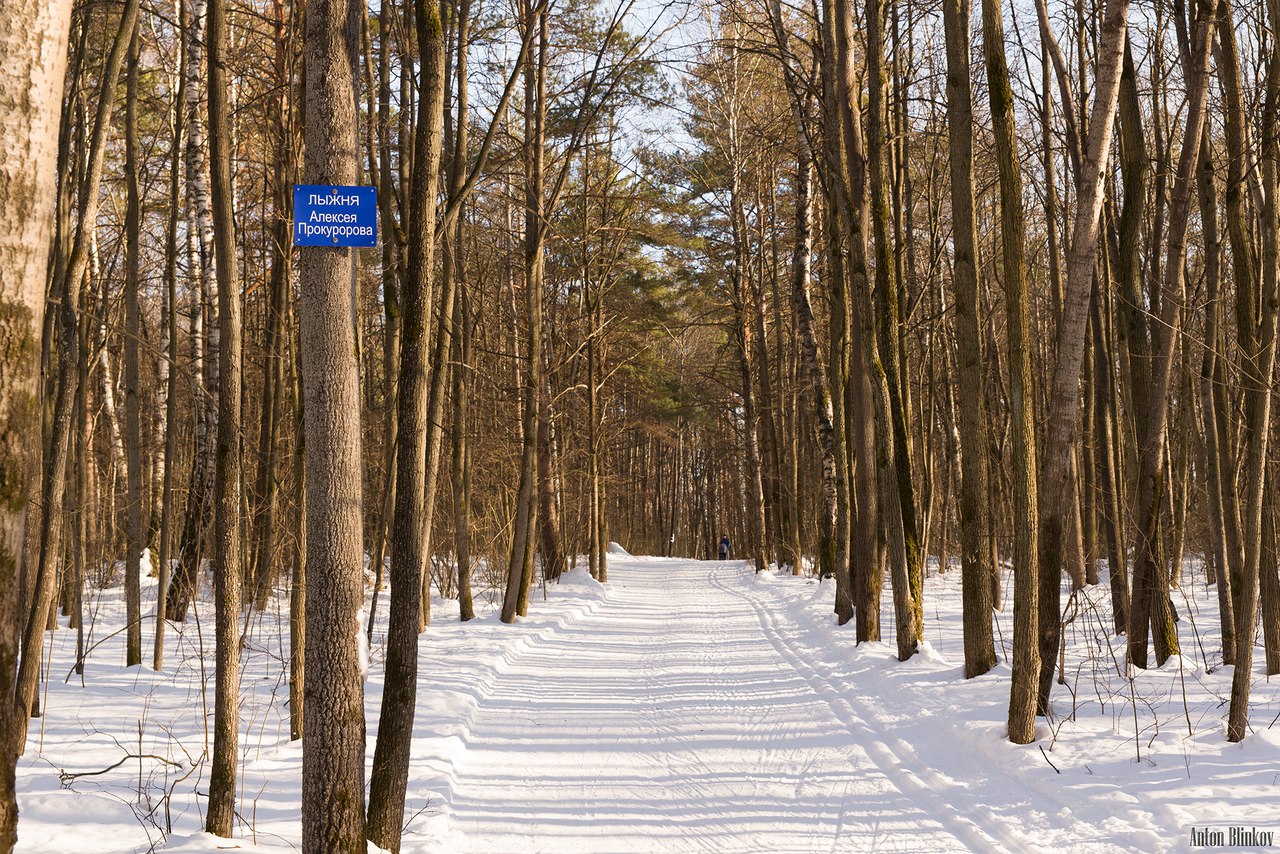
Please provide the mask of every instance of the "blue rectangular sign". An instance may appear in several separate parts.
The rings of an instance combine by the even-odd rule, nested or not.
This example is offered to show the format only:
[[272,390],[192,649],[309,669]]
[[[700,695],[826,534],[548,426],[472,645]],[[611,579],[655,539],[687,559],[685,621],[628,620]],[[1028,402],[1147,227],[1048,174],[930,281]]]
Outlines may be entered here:
[[293,245],[301,247],[315,246],[372,248],[377,246],[377,211],[376,188],[366,186],[294,185],[294,200]]

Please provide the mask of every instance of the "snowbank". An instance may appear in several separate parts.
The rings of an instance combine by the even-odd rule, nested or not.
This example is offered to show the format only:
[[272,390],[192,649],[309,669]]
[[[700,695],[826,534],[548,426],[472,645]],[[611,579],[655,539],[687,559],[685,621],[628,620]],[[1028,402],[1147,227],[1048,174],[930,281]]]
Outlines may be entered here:
[[998,664],[989,674],[964,680],[960,573],[928,574],[925,584],[925,640],[919,653],[906,662],[897,661],[890,584],[885,583],[880,642],[856,645],[854,625],[835,626],[830,587],[804,578],[758,576],[742,590],[761,598],[783,641],[854,714],[873,723],[875,736],[889,749],[885,761],[909,766],[931,791],[945,785],[960,812],[1018,817],[1040,838],[1039,850],[1084,850],[1066,842],[1070,819],[1094,827],[1093,850],[1161,852],[1187,849],[1192,826],[1241,824],[1280,832],[1280,729],[1270,727],[1280,713],[1280,681],[1266,678],[1262,648],[1257,649],[1250,719],[1254,732],[1240,745],[1226,742],[1224,726],[1233,668],[1223,665],[1215,588],[1206,586],[1199,562],[1188,561],[1175,599],[1183,618],[1177,625],[1183,653],[1160,668],[1134,672],[1132,682],[1125,677],[1125,638],[1114,634],[1105,567],[1101,583],[1073,593],[1063,581],[1065,664],[1053,689],[1051,715],[1039,721],[1036,743],[1019,747],[1008,742],[1005,728],[1010,682],[1009,656],[1012,634],[1011,577],[1004,577],[1005,609],[995,615]]
[[[207,583],[185,623],[168,623],[164,672],[150,670],[153,623],[144,624],[144,667],[125,668],[123,589],[86,590],[86,647],[92,647],[83,678],[68,675],[75,658],[75,631],[67,631],[65,617],[51,637],[51,674],[42,717],[32,722],[30,739],[17,771],[20,854],[114,854],[162,851],[171,854],[202,854],[234,850],[262,854],[295,854],[300,848],[301,746],[289,740],[288,678],[289,638],[287,594],[273,600],[267,612],[249,614],[242,660],[240,723],[241,766],[234,840],[227,840],[202,833],[208,778],[206,743],[212,745],[213,699],[213,608]],[[539,645],[541,638],[593,612],[608,600],[609,591],[580,569],[531,596],[530,615],[509,626],[498,621],[501,592],[476,588],[477,620],[459,623],[457,602],[433,597],[431,626],[421,639],[420,687],[414,737],[414,756],[406,808],[405,851],[441,851],[453,759],[465,752],[469,717],[491,696],[499,674],[513,666],[516,654]],[[387,613],[385,590],[377,610],[373,643],[366,647],[361,625],[361,653],[368,656],[365,689],[368,761],[372,760],[381,700]],[[143,614],[154,614],[156,578],[142,578]]]

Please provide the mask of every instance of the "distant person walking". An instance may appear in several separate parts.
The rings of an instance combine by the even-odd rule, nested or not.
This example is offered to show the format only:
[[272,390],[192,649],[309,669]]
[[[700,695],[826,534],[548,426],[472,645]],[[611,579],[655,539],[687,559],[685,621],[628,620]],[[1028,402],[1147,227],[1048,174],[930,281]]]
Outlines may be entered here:
[[720,560],[724,560],[728,559],[730,552],[730,541],[727,535],[722,535],[718,547],[718,555]]

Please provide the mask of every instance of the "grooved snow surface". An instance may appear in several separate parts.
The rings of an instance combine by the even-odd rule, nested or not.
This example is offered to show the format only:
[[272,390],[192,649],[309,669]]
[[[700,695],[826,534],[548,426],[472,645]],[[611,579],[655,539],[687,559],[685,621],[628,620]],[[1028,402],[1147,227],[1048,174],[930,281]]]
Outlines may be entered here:
[[504,698],[487,702],[472,724],[466,761],[457,769],[451,797],[451,831],[446,847],[456,851],[747,851],[912,850],[975,847],[993,851],[1010,834],[1000,825],[987,830],[953,809],[924,802],[917,795],[946,796],[900,770],[904,760],[890,748],[868,753],[871,731],[855,718],[836,690],[808,665],[785,629],[753,601],[739,565],[650,563],[611,568],[616,588],[609,604],[526,652],[504,680]]
[[[1067,600],[1068,686],[1055,686],[1055,719],[1041,724],[1039,744],[1015,748],[1002,737],[1009,672],[1006,664],[973,681],[960,678],[959,572],[928,578],[925,650],[907,663],[897,662],[888,643],[854,645],[852,627],[836,628],[829,614],[832,589],[808,579],[755,575],[743,563],[612,558],[607,589],[577,570],[530,604],[530,617],[513,627],[500,625],[492,613],[462,627],[452,603],[438,602],[423,647],[404,848],[405,852],[549,852],[1174,851],[1188,848],[1190,824],[1240,823],[1280,831],[1280,734],[1267,726],[1280,709],[1277,685],[1259,674],[1252,719],[1256,731],[1243,745],[1226,745],[1221,729],[1232,668],[1219,666],[1212,596],[1201,584],[1180,605],[1185,656],[1129,682],[1118,675],[1123,642],[1107,636],[1106,583]],[[95,652],[85,689],[53,679],[42,744],[30,747],[20,764],[20,852],[215,851],[229,844],[198,833],[205,786],[200,715],[200,665],[191,624],[179,632],[172,674],[122,669],[109,652]],[[250,631],[242,693],[241,850],[297,851],[300,749],[287,741],[287,685],[280,680],[288,646],[269,613]],[[379,608],[367,701],[370,759],[378,708],[385,598]],[[62,789],[54,769],[99,770],[133,751],[164,756],[184,767],[134,759],[107,774],[78,778]],[[54,635],[54,669],[65,671],[70,631]],[[172,834],[164,838],[164,791],[169,785]],[[892,638],[892,608],[886,588],[884,637]],[[109,590],[101,595],[105,612],[119,604]],[[1009,613],[997,619],[1007,644]]]

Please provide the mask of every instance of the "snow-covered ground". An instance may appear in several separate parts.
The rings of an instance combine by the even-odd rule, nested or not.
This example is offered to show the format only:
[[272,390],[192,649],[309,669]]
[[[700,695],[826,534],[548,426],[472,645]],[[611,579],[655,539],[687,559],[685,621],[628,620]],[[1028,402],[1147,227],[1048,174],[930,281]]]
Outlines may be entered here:
[[[1192,565],[1177,598],[1184,656],[1129,680],[1123,675],[1123,643],[1110,635],[1105,584],[1067,601],[1066,685],[1055,686],[1054,717],[1042,723],[1039,743],[1019,748],[1003,738],[1009,666],[973,680],[962,679],[958,571],[930,575],[926,584],[926,650],[902,664],[889,643],[854,645],[852,626],[836,627],[830,615],[831,588],[810,579],[752,573],[746,565],[613,555],[607,589],[577,570],[532,603],[529,618],[504,627],[487,604],[478,620],[461,625],[453,603],[438,601],[422,649],[416,738],[409,782],[405,852],[964,851],[1179,851],[1191,848],[1191,827],[1240,825],[1280,832],[1280,682],[1258,673],[1251,719],[1255,732],[1241,745],[1228,745],[1222,732],[1232,668],[1222,667],[1213,592]],[[166,672],[124,668],[119,591],[97,592],[91,654],[83,681],[73,674],[74,632],[54,632],[46,709],[19,764],[20,852],[117,852],[298,851],[301,748],[288,740],[287,623],[279,611],[252,616],[243,661],[239,838],[233,843],[200,834],[212,692],[211,610],[207,601],[184,626],[171,626]],[[380,693],[384,600],[379,609],[367,697],[370,760]],[[1006,651],[1011,632],[1008,612],[999,615],[997,641]],[[892,609],[886,589],[884,637],[892,639]]]

